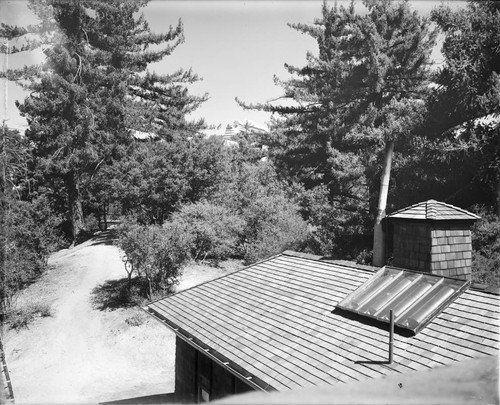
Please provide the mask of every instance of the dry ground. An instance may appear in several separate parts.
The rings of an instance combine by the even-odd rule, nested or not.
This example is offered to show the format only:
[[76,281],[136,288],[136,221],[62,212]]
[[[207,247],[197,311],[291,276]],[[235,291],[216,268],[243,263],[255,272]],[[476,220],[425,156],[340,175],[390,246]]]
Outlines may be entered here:
[[[96,305],[96,287],[103,293],[103,286],[124,282],[125,273],[119,251],[104,234],[73,248],[59,251],[50,258],[51,269],[20,296],[17,305],[22,307],[32,302],[47,302],[51,304],[52,316],[35,320],[26,330],[3,330],[7,362],[11,375],[16,403],[93,403],[119,399],[174,392],[175,335],[137,307],[120,307],[111,300],[105,305]],[[223,275],[242,266],[237,262],[223,263],[220,268],[192,264],[185,271],[177,290],[181,290]]]

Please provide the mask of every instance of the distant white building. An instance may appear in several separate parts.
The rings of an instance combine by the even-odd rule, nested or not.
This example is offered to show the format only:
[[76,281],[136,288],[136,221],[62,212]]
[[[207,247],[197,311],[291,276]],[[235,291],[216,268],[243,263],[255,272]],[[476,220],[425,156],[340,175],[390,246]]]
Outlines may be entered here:
[[268,132],[267,127],[246,119],[242,121],[235,121],[231,124],[227,124],[225,127],[220,125],[216,128],[209,128],[201,130],[201,133],[207,137],[214,136],[219,136],[223,138],[226,142],[234,142],[234,137],[241,133],[256,133],[263,134]]

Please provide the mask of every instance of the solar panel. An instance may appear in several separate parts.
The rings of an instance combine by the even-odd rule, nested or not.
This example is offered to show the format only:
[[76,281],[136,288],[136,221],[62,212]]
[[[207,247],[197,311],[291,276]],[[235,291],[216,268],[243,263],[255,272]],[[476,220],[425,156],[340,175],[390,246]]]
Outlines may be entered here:
[[389,322],[389,310],[393,310],[395,325],[410,331],[416,334],[444,309],[470,285],[470,281],[442,277],[429,274],[394,268],[384,267],[357,289],[346,297],[336,306],[341,309],[384,322]]

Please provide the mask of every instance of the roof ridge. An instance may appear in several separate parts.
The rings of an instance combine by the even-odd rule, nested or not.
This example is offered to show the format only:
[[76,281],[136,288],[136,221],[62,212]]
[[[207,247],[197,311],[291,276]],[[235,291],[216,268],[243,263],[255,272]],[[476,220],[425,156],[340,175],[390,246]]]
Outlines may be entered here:
[[[432,200],[429,200],[425,201],[425,218],[427,219],[435,219],[435,214],[434,210],[430,209],[432,208],[430,205],[435,202]],[[432,218],[431,217],[432,215]]]
[[306,253],[289,250],[287,250],[281,253],[285,256],[293,257],[327,263],[345,267],[355,268],[355,269],[373,272],[377,271],[381,268],[375,266],[360,264],[353,261],[346,260],[340,259],[331,259],[325,256],[322,256]]
[[361,264],[351,261],[347,260],[336,259],[332,260],[323,261],[329,263],[330,263],[341,266],[352,268],[359,270],[373,272],[371,273],[378,271],[381,267],[374,266],[370,265]]
[[317,261],[319,261],[325,257],[308,253],[301,252],[290,250],[286,250],[281,253],[281,254],[285,256],[289,256],[307,259]]
[[[402,208],[392,213],[387,215],[387,217],[395,217],[400,214],[407,214],[411,211],[417,208],[424,211],[424,218],[420,218],[418,219],[436,220],[443,219],[447,218],[440,218],[440,209],[447,208],[464,215],[470,219],[481,219],[481,217],[467,210],[460,207],[433,199],[430,199],[425,201],[420,202],[407,207]],[[413,214],[412,218],[416,219],[415,214]],[[466,218],[459,218],[462,219],[468,219]]]

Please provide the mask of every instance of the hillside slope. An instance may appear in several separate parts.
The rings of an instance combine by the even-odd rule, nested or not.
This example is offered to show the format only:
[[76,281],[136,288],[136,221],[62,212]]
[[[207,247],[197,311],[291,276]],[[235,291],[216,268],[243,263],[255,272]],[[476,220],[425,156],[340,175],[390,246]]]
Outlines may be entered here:
[[[28,288],[19,299],[18,306],[27,305],[31,302],[50,302],[52,310],[52,317],[39,318],[26,329],[6,331],[4,335],[7,362],[11,375],[16,403],[92,403],[110,400],[174,392],[175,335],[166,328],[136,308],[121,308],[111,305],[95,305],[95,289],[105,292],[103,287],[126,276],[119,251],[105,234],[71,249],[61,250],[50,258],[51,268],[39,281]],[[224,274],[224,270],[209,268],[205,266],[191,266],[179,288],[181,289]]]

